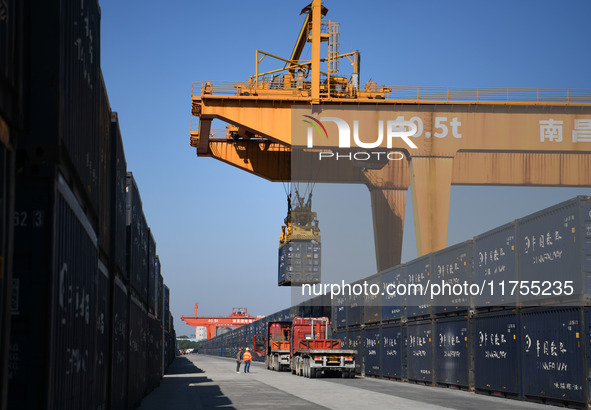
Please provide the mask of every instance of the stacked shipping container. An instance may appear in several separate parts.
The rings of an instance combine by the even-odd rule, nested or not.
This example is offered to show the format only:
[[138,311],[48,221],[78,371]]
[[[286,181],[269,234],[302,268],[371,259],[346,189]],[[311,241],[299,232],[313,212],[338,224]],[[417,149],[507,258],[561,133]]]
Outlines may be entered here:
[[[22,45],[24,28],[22,24],[22,17],[24,13],[24,6],[21,2],[14,0],[5,0],[2,5],[2,11],[3,15],[0,19],[0,363],[7,364],[9,355],[10,315],[12,300],[12,248],[14,197],[14,169],[15,145],[18,133],[22,130],[23,90],[23,60]],[[5,408],[8,377],[8,369],[5,365],[0,367],[0,410]]]
[[[579,197],[505,225],[465,242],[387,270],[355,283],[382,284],[381,291],[388,285],[440,283],[479,283],[494,280],[495,286],[504,281],[507,288],[511,280],[527,281],[531,290],[532,281],[549,282],[573,280],[574,293],[568,297],[549,294],[534,298],[524,290],[515,297],[498,292],[431,299],[428,294],[390,296],[386,293],[377,297],[366,295],[363,302],[358,296],[336,296],[330,305],[320,296],[289,309],[291,318],[298,312],[309,312],[304,316],[321,317],[320,310],[313,311],[314,304],[324,306],[326,317],[332,311],[334,337],[343,340],[343,347],[357,349],[357,373],[430,385],[451,386],[495,395],[563,405],[585,406],[591,398],[587,376],[591,370],[591,308],[587,308],[591,287],[591,197]],[[199,348],[202,353],[231,355],[232,337],[227,334],[224,339],[216,338],[204,342]],[[266,321],[283,317],[282,311],[248,325],[263,334]],[[249,330],[234,330],[242,345],[253,346]]]
[[[125,158],[117,114],[111,111],[100,68],[100,12],[97,1],[35,4],[35,13],[27,8],[32,6],[9,0],[2,6],[9,19],[1,18],[0,88],[0,244],[0,346],[2,394],[0,408],[22,409],[35,408],[101,408],[126,409],[136,404],[156,386],[175,353],[174,330],[171,319],[164,320],[163,313],[170,314],[168,301],[158,296],[164,286],[154,239],[148,244],[148,230],[140,203],[128,223],[141,228],[130,234],[130,247],[126,236],[127,178]],[[134,194],[140,195],[134,182]]]

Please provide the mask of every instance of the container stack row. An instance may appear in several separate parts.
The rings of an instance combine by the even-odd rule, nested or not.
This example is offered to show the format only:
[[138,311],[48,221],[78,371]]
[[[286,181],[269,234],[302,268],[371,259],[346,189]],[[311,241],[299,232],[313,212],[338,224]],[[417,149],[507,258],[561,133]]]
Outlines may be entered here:
[[[0,363],[7,363],[9,355],[10,315],[12,298],[11,294],[12,272],[12,242],[14,203],[14,163],[17,138],[23,127],[23,90],[24,82],[22,45],[24,28],[20,18],[23,14],[23,5],[17,0],[5,0],[1,6],[0,27]],[[1,366],[0,371],[0,409],[5,408],[6,393],[8,377],[6,366]]]
[[338,329],[334,332],[333,337],[343,340],[343,346],[357,350],[357,373],[365,375],[428,385],[458,388],[491,395],[541,402],[563,406],[582,407],[589,399],[587,375],[591,365],[590,333],[591,327],[591,312],[590,308],[565,306],[499,310],[473,315],[461,315],[420,320],[370,324],[364,326]]
[[[409,382],[472,390],[485,394],[578,407],[585,406],[591,399],[588,375],[591,370],[591,271],[591,198],[580,196],[499,227],[469,240],[352,283],[350,295],[319,296],[304,303],[276,313],[251,324],[202,343],[199,352],[234,357],[239,347],[256,348],[256,334],[264,334],[268,320],[291,320],[294,316],[332,317],[333,337],[343,340],[343,347],[357,350],[356,362],[357,374]],[[427,284],[456,285],[465,283],[469,286],[479,284],[470,291],[464,288],[452,295],[432,295],[430,291],[409,293],[412,287],[427,289]],[[389,287],[401,293],[385,291]],[[265,359],[256,353],[255,359]]]
[[[132,175],[127,173],[118,115],[111,110],[100,66],[100,11],[97,1],[60,3],[46,2],[30,4],[8,0],[3,10],[9,18],[1,18],[2,40],[10,52],[0,54],[0,65],[10,94],[0,93],[0,172],[0,207],[2,226],[0,241],[0,300],[2,359],[2,401],[9,409],[54,408],[134,408],[144,396],[156,386],[174,355],[174,331],[169,308],[154,239],[146,224],[140,201],[137,215],[128,215],[130,184],[140,196]],[[145,230],[129,232],[131,226],[141,226]]]
[[[591,369],[589,298],[591,288],[591,198],[580,196],[499,227],[467,241],[389,269],[355,283],[360,284],[378,284],[380,294],[365,294],[334,298],[333,321],[336,337],[344,340],[344,345],[358,350],[357,373],[430,385],[451,386],[489,394],[562,405],[583,406],[591,398],[586,375]],[[463,290],[452,296],[431,295],[430,288],[426,293],[409,294],[410,285],[445,284],[453,285],[465,283],[478,286],[471,292]],[[384,290],[388,285],[397,286],[408,294],[390,294]]]

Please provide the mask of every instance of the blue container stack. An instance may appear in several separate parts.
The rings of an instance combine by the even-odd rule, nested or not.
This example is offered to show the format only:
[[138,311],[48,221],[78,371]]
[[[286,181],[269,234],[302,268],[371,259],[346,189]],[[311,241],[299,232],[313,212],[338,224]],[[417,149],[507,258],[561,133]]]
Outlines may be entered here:
[[[426,294],[393,296],[385,292],[376,298],[365,295],[336,296],[330,304],[320,296],[299,305],[298,310],[326,316],[332,315],[333,337],[341,339],[344,347],[356,349],[357,374],[425,384],[474,390],[486,394],[561,405],[584,406],[591,397],[587,377],[591,369],[591,308],[588,308],[591,292],[591,197],[580,196],[479,235],[470,240],[389,269],[351,284],[381,283],[383,291],[386,286],[440,284],[476,284],[485,291],[472,295],[463,294],[444,297]],[[203,344],[205,353],[216,354],[217,337]],[[564,295],[569,285],[573,294]],[[244,338],[242,345],[253,344]],[[310,308],[320,305],[322,309]]]

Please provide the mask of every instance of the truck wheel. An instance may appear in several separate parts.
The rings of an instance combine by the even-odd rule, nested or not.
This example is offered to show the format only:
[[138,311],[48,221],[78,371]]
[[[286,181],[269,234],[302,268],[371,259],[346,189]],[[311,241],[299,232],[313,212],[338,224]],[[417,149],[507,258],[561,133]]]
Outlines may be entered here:
[[349,375],[349,371],[347,369],[343,369],[341,373],[342,378],[346,378],[350,377]]
[[310,368],[310,378],[316,378],[317,376],[317,369],[313,368]]
[[354,369],[350,369],[349,372],[349,378],[355,378],[356,374],[355,375],[355,371]]

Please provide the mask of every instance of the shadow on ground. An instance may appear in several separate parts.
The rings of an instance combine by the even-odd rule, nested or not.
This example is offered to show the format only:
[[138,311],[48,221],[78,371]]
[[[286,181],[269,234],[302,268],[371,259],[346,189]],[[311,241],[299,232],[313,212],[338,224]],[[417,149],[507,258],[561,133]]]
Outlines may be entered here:
[[[213,383],[213,380],[203,374],[206,373],[187,357],[177,356],[168,369],[166,376],[174,376],[163,379],[160,387],[164,389],[170,388],[170,392],[175,395],[177,400],[178,395],[184,396],[180,407],[175,407],[179,410],[189,409],[214,408],[235,409],[231,400],[223,394],[219,386]],[[141,408],[149,410],[154,409],[169,408],[168,405],[172,405],[171,398],[163,397],[158,397],[148,398]],[[190,402],[190,407],[182,407],[189,405]]]
[[166,373],[166,375],[186,374],[203,373],[203,371],[195,365],[192,361],[187,358],[182,356],[178,356],[169,367]]

